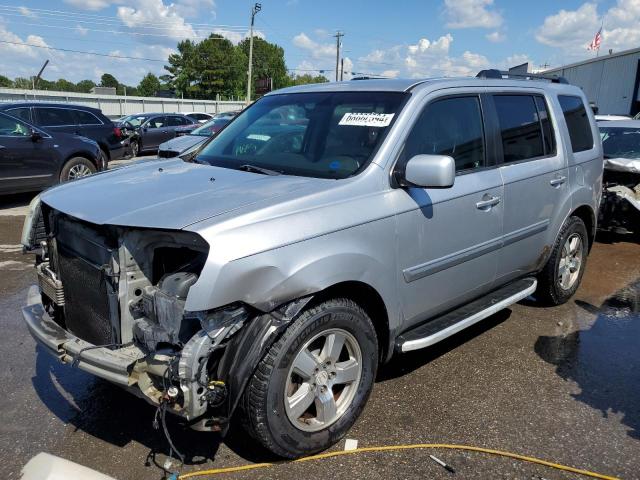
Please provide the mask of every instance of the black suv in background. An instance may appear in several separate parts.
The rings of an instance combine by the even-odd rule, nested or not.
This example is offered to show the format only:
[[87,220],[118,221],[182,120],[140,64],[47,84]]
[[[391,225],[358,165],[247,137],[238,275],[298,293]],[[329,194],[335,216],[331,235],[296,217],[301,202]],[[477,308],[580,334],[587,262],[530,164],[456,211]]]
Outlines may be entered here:
[[124,156],[125,150],[123,139],[120,129],[98,109],[84,106],[56,103],[31,102],[0,103],[0,111],[21,119],[33,125],[45,128],[49,132],[62,132],[84,136],[95,141],[100,147],[106,161],[119,159]]
[[101,149],[96,142],[85,137],[59,132],[48,131],[34,126],[17,118],[0,112],[0,194],[36,191],[58,183],[79,178],[107,168]]

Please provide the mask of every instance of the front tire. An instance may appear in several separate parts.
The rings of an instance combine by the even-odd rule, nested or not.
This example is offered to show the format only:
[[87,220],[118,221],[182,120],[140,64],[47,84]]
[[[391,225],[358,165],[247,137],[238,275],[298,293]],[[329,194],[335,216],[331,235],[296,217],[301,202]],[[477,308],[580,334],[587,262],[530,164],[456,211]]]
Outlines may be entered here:
[[260,362],[243,395],[243,423],[247,432],[266,448],[280,457],[294,458],[319,452],[333,445],[344,436],[361,413],[371,391],[377,370],[378,348],[376,333],[370,318],[355,302],[345,298],[328,300],[305,311],[293,322]]
[[92,174],[96,172],[96,167],[89,159],[82,157],[73,157],[64,164],[60,176],[60,182],[62,183],[78,179]]
[[137,157],[139,155],[140,151],[140,144],[138,140],[131,140],[130,144],[131,156],[133,158]]
[[545,266],[538,276],[538,287],[536,293],[536,298],[545,304],[552,305],[559,305],[565,303],[574,295],[580,284],[585,270],[589,245],[587,230],[583,220],[576,216],[572,216],[567,219],[558,236],[550,257]]

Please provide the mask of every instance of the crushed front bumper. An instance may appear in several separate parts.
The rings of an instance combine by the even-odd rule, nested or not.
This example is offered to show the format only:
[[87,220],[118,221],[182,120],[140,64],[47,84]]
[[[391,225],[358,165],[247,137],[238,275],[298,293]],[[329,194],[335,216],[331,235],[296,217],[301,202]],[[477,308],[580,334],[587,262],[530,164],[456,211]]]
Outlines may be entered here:
[[135,346],[131,346],[113,350],[106,348],[92,348],[83,352],[78,356],[83,349],[95,346],[76,337],[63,329],[52,320],[46,312],[41,302],[39,286],[33,286],[28,290],[27,305],[21,309],[24,320],[31,334],[38,343],[64,363],[71,363],[76,359],[76,364],[80,369],[119,385],[126,387],[131,387],[137,382],[131,375],[134,364],[145,356],[144,352]]

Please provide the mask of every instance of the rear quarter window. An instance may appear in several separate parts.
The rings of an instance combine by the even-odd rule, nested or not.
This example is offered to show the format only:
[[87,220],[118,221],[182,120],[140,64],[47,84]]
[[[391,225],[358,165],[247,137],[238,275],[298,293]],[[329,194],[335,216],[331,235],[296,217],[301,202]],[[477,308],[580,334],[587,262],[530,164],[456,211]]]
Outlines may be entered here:
[[76,118],[78,124],[83,125],[100,125],[102,124],[101,120],[96,117],[95,115],[90,112],[78,110],[76,110],[73,112]]
[[577,96],[559,95],[558,99],[561,106],[568,129],[573,152],[579,152],[589,150],[593,148],[594,142],[590,124],[585,106],[581,98]]

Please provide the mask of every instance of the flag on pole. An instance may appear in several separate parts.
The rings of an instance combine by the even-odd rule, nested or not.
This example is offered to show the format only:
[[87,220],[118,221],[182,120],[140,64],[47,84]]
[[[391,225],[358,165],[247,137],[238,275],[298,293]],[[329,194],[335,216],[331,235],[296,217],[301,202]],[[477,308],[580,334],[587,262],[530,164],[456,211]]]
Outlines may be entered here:
[[602,38],[602,25],[601,27],[596,34],[594,38],[587,48],[590,50],[599,50],[601,44]]

